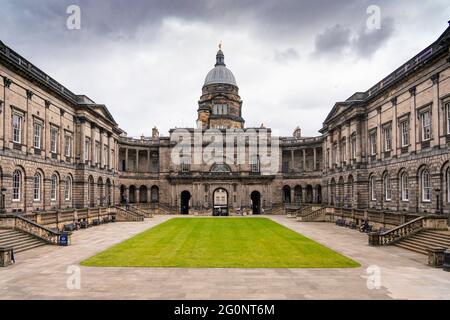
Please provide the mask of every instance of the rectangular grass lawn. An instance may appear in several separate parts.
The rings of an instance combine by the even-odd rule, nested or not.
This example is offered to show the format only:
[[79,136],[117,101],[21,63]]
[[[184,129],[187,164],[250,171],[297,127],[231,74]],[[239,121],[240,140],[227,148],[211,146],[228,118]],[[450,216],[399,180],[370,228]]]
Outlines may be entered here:
[[118,266],[141,267],[183,267],[208,268],[328,268],[359,267],[358,263],[267,218],[227,217],[229,218],[173,218],[108,249],[82,262],[83,266]]

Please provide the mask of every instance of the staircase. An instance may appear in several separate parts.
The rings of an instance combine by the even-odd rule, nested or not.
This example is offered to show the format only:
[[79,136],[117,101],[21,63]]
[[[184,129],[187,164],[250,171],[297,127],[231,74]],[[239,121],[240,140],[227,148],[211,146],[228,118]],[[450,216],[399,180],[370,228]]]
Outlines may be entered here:
[[432,247],[441,248],[450,248],[450,233],[431,230],[424,230],[416,233],[404,239],[393,244],[396,246],[402,248],[419,253],[424,254],[428,254],[427,249]]
[[21,252],[48,244],[46,242],[30,235],[22,232],[11,229],[0,229],[0,246],[13,247],[15,253]]

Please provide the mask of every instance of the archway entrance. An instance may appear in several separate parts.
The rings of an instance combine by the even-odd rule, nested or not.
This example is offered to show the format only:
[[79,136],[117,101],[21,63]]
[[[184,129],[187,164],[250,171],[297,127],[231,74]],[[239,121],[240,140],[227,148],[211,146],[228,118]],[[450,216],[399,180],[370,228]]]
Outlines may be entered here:
[[261,196],[260,192],[256,191],[254,191],[251,193],[252,209],[252,213],[255,214],[260,214],[261,212]]
[[282,190],[283,192],[283,203],[287,204],[291,203],[291,188],[289,186],[285,185]]
[[216,216],[228,216],[228,193],[225,189],[221,188],[219,188],[214,191],[213,196],[213,215]]
[[191,196],[190,192],[188,191],[183,191],[180,198],[181,200],[181,206],[180,208],[181,214],[189,214],[189,203]]

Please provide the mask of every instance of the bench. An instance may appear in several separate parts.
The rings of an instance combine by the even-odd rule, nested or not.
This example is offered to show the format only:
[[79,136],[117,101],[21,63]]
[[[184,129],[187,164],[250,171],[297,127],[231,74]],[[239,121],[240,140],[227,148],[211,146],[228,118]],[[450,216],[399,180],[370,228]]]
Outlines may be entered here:
[[72,231],[76,230],[76,225],[73,223],[69,224],[65,224],[63,227],[63,231]]

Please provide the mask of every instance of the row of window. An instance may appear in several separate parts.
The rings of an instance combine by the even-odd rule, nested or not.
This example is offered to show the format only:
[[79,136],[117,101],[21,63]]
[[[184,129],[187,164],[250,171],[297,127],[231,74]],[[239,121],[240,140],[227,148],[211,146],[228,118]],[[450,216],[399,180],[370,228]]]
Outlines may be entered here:
[[[252,173],[259,173],[260,171],[260,159],[258,155],[253,155],[251,158],[250,162],[251,170]],[[184,156],[185,157],[181,157],[181,162],[180,164],[181,168],[181,172],[185,173],[190,171],[191,159],[192,158],[188,157]],[[212,167],[215,168],[215,166]]]
[[228,114],[228,105],[224,104],[215,104],[212,109],[212,113],[216,115],[224,115]]
[[[12,178],[12,200],[17,202],[21,200],[22,196],[23,188],[23,181],[22,172],[19,170],[14,170]],[[33,184],[33,201],[41,201],[42,190],[43,186],[43,182],[41,173],[37,172],[34,177]],[[57,174],[52,174],[50,182],[50,197],[51,201],[56,201],[58,197],[58,185],[59,183]],[[63,180],[64,186],[64,199],[67,201],[71,200],[72,196],[72,180],[70,176],[68,176]]]
[[[420,190],[422,202],[431,202],[431,183],[430,174],[427,168],[421,171],[419,176],[419,180]],[[402,201],[407,202],[410,200],[409,183],[409,178],[407,173],[403,172],[400,176],[399,186],[400,196]],[[392,187],[391,178],[389,174],[385,174],[382,179],[383,187],[383,199],[386,201],[392,201]],[[373,202],[377,200],[376,187],[376,180],[375,176],[371,176],[369,182],[369,190],[370,198]],[[450,170],[447,170],[446,178],[447,188],[447,198],[450,202]]]
[[[22,130],[23,116],[17,113],[13,113],[12,118],[12,139],[14,143],[21,144],[23,143],[22,138]],[[36,149],[42,149],[43,133],[43,124],[39,122],[35,122],[33,125],[33,147]],[[52,126],[50,129],[50,152],[54,153],[54,154],[58,153],[58,147],[59,129]],[[71,133],[67,132],[64,136],[64,155],[71,158],[72,152],[72,138]]]
[[[431,110],[427,110],[419,114],[420,126],[420,137],[423,142],[431,140],[432,137],[431,132]],[[399,122],[400,131],[399,136],[400,147],[403,148],[409,146],[410,140],[410,127],[409,120],[405,119]],[[382,151],[387,152],[392,151],[392,125],[389,124],[382,127],[383,146]],[[369,132],[369,154],[372,156],[377,154],[377,130],[375,129]],[[350,152],[352,160],[356,158],[356,147],[357,149],[356,133],[353,133],[350,139]],[[338,162],[337,156],[338,152],[338,143],[334,142],[333,146],[332,163],[337,164]],[[447,134],[450,134],[450,102],[446,106],[447,130]],[[342,151],[342,157],[339,161],[347,161],[347,153]],[[341,143],[341,150],[346,150],[346,142],[344,138]]]

